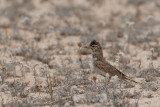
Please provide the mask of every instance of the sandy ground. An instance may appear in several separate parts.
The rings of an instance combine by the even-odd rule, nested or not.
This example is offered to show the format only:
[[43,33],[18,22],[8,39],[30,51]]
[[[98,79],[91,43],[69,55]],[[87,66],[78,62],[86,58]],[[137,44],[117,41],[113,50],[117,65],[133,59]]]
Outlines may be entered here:
[[[160,22],[159,18],[160,0],[51,0],[0,0],[0,72],[0,106],[6,107],[35,107],[44,106],[48,107],[53,106],[64,106],[68,107],[72,106],[81,107],[97,107],[101,106],[114,107],[160,107],[160,64],[160,49],[159,45],[160,39]],[[117,78],[113,78],[111,83],[107,85],[107,78],[101,76],[93,73],[92,63],[92,59],[89,51],[85,50],[82,48],[94,39],[98,40],[101,44],[103,48],[103,52],[106,60],[127,75],[140,83],[136,84],[129,82],[120,82]],[[80,47],[76,44],[83,44]]]

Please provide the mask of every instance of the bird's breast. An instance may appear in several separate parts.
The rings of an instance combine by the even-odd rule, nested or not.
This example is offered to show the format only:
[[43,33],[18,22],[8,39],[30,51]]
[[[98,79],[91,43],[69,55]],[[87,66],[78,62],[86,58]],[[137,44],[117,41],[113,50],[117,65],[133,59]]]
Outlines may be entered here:
[[105,70],[104,72],[101,68],[100,70],[93,62],[94,72],[96,73],[103,76],[106,76]]

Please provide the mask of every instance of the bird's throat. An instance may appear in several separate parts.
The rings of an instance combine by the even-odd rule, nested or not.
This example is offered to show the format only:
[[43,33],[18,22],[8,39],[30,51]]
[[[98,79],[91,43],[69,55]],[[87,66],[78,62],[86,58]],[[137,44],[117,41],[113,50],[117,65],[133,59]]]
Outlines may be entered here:
[[99,60],[103,59],[103,54],[97,53],[93,53],[92,56],[93,60]]

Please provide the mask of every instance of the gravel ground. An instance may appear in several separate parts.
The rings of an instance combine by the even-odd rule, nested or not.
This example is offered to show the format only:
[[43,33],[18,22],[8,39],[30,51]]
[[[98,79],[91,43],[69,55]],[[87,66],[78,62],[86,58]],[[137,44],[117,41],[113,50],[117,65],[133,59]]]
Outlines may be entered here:
[[[69,107],[73,106],[78,107],[138,107],[160,107],[160,56],[160,15],[159,11],[160,7],[160,0],[0,0],[0,82],[0,107],[62,107]],[[89,51],[83,48],[93,39],[99,40],[103,48],[103,52],[106,60],[122,72],[139,82],[138,84],[120,81],[117,77],[113,77],[110,84],[107,84],[108,78],[95,74],[92,65],[92,59]]]

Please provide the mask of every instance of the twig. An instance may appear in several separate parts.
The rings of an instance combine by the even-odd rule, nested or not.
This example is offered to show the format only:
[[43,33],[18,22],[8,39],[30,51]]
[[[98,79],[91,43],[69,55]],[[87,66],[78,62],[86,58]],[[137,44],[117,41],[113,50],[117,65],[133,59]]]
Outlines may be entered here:
[[51,77],[48,71],[48,65],[45,64],[45,68],[47,81],[48,86],[50,95],[51,97],[51,102],[53,98],[53,93],[52,84]]

